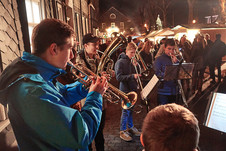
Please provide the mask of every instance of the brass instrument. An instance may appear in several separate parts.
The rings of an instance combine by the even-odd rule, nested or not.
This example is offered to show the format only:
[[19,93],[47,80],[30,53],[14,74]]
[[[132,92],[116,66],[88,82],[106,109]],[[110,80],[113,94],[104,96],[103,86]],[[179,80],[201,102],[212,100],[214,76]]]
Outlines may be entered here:
[[[109,97],[109,93],[112,96],[116,95],[117,98],[122,99],[122,101],[121,105],[123,109],[128,109],[132,108],[135,104],[137,100],[137,93],[135,92],[131,92],[127,93],[127,94],[121,91],[109,83],[108,84],[108,88],[105,95],[108,95],[105,97]],[[97,77],[99,75],[97,75],[91,71],[91,70],[84,66],[80,64],[76,64],[74,65],[70,62],[69,61],[68,65],[71,66],[71,73],[78,79],[76,80],[84,84],[84,86],[88,88],[90,85],[91,81],[89,80],[85,80],[80,76],[76,73],[78,72],[83,75],[88,77],[91,76]]]
[[140,54],[140,52],[138,52],[138,46],[135,53],[135,59],[140,62],[141,66],[142,66],[142,70],[140,71],[142,76],[141,79],[151,79],[152,76],[154,71],[151,72],[151,69],[153,68],[148,68],[147,64],[146,64]]
[[[172,54],[171,52],[170,54],[171,60],[173,64],[176,63],[182,63],[184,60],[182,53],[178,50],[174,49]],[[176,62],[174,61],[174,57],[176,57]]]
[[147,76],[151,73],[148,72],[150,72],[147,66],[142,57],[141,58],[139,51],[138,53],[136,49],[136,55],[135,53],[136,60],[139,60],[143,68],[143,71],[141,71],[141,74],[146,77],[149,77]]
[[[140,74],[138,71],[136,64],[138,64],[138,68],[140,66],[138,62],[137,61],[136,55],[135,57],[133,57],[131,58],[131,62],[133,65],[135,69],[136,74]],[[143,86],[140,78],[138,75],[137,80],[137,81],[139,85],[141,90],[143,90]],[[150,109],[149,108],[148,103],[146,98],[145,97],[145,101],[147,109],[147,113],[148,113]],[[138,107],[143,108],[141,106]]]
[[120,35],[120,36],[114,39],[111,43],[106,49],[103,53],[100,60],[97,71],[97,74],[99,74],[103,71],[106,71],[108,74],[113,67],[114,63],[114,61],[109,57],[120,47],[122,47],[127,45],[127,41],[125,37],[122,35]]

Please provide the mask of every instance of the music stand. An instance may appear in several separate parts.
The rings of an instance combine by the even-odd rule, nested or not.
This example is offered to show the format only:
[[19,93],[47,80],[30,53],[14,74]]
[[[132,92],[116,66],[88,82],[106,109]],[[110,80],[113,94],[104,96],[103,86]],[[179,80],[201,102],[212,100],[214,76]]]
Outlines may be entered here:
[[166,81],[177,80],[178,82],[179,87],[181,91],[182,99],[184,103],[186,106],[187,108],[188,106],[184,93],[181,82],[181,79],[191,79],[192,77],[192,75],[194,67],[194,63],[177,63],[179,64],[167,65],[165,69],[164,78],[162,78]]

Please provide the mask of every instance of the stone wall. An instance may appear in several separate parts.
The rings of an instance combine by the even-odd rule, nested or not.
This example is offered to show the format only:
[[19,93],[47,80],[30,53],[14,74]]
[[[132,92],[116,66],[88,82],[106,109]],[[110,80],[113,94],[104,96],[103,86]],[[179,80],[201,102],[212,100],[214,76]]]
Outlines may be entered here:
[[[19,18],[18,8],[17,1],[15,0],[1,0],[0,3],[0,73],[5,69],[7,65],[13,61],[16,58],[21,56],[23,51],[24,45],[22,36],[21,25]],[[5,151],[18,150],[17,148],[17,144],[10,124],[8,118],[7,120],[6,108],[4,107],[0,104],[0,150]]]
[[21,56],[24,46],[22,45],[24,45],[22,37],[21,26],[20,22],[19,17],[17,6],[17,2],[14,0],[1,0],[0,3],[0,44],[1,62],[2,64],[1,71],[11,62],[16,58]]

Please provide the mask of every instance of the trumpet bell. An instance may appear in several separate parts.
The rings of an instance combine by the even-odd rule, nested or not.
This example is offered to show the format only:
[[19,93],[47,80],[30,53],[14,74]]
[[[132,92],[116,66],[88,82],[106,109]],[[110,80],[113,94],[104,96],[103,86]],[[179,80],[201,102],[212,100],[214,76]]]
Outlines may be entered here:
[[137,100],[137,93],[132,91],[132,92],[127,93],[127,98],[122,100],[122,101],[121,105],[123,109],[128,109],[132,108],[135,104]]

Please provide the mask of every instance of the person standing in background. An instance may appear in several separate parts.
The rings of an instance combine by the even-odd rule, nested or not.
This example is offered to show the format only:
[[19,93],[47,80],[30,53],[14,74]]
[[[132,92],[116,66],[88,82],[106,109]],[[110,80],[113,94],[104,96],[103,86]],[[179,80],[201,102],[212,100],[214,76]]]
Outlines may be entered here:
[[212,79],[211,83],[213,84],[216,83],[215,78],[215,66],[218,70],[218,82],[221,82],[221,69],[222,57],[225,56],[226,52],[226,47],[225,43],[221,41],[221,36],[220,34],[216,34],[216,39],[214,43],[213,43],[211,47],[210,45],[210,50],[208,56],[209,69],[210,73],[210,78]]
[[[95,36],[90,33],[89,33],[83,36],[83,43],[84,49],[79,52],[76,59],[76,63],[79,64],[84,65],[94,73],[97,74],[97,69],[100,61],[100,57],[97,50],[99,49],[99,38]],[[97,151],[104,151],[104,144],[105,140],[104,139],[103,130],[105,125],[105,121],[107,104],[106,100],[104,98],[103,102],[102,115],[100,125],[98,131],[94,140],[95,140],[95,146]],[[102,73],[102,75],[108,78],[108,76],[106,73]],[[92,149],[92,144],[89,145],[89,150],[91,151]],[[81,102],[82,106],[84,105],[84,98]]]
[[[121,53],[115,65],[115,72],[116,78],[120,83],[119,89],[124,92],[127,93],[133,91],[137,92],[137,83],[136,79],[142,75],[137,74],[134,67],[135,63],[134,65],[131,61],[131,59],[136,56],[135,55],[136,50],[137,46],[132,42],[130,44],[129,42],[126,48],[126,53]],[[129,109],[122,109],[122,112],[120,126],[120,138],[125,141],[132,141],[132,139],[131,135],[140,136],[140,132],[134,127],[132,115],[132,111]]]

